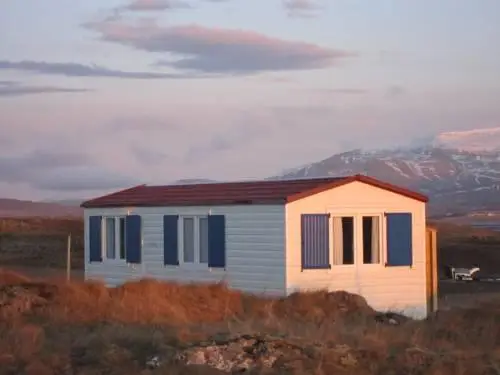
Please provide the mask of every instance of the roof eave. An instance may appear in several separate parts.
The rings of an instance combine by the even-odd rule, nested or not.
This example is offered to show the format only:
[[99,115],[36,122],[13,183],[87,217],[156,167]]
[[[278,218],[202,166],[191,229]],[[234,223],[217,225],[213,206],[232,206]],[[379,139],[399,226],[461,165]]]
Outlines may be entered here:
[[106,198],[106,199],[112,196],[115,196],[122,193],[131,191],[146,186],[146,184],[140,184],[142,185],[138,185],[128,188],[109,194],[108,194],[88,200],[81,203],[80,206],[82,208],[90,208],[90,205],[97,204],[93,202],[97,202],[102,199]]
[[90,201],[81,207],[89,209],[100,208],[114,208],[137,207],[182,207],[205,206],[214,207],[214,206],[249,205],[283,205],[287,203],[285,199],[273,199],[271,200],[261,200],[245,201],[209,202],[205,201],[177,202],[173,204],[169,203],[155,202],[120,202],[115,204],[111,203],[100,204],[97,202],[94,203]]

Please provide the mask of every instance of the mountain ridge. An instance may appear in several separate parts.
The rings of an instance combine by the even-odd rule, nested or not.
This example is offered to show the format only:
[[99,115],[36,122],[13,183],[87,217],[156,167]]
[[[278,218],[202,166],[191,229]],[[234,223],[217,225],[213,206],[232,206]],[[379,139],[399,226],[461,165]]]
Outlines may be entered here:
[[464,213],[476,210],[500,209],[500,151],[479,151],[475,152],[444,148],[429,145],[424,147],[387,149],[366,151],[356,150],[339,153],[315,163],[310,164],[291,173],[286,173],[273,177],[278,179],[285,178],[300,178],[330,176],[341,176],[357,174],[363,174],[424,193],[430,197],[429,208],[433,214],[450,214]]

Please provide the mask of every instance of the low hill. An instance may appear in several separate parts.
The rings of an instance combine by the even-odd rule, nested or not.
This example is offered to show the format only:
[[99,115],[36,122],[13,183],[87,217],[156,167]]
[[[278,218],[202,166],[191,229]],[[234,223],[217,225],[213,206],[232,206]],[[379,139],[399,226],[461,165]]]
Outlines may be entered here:
[[83,209],[77,206],[70,206],[57,203],[39,202],[0,198],[0,217],[33,217],[37,216],[44,217],[81,217],[83,214]]

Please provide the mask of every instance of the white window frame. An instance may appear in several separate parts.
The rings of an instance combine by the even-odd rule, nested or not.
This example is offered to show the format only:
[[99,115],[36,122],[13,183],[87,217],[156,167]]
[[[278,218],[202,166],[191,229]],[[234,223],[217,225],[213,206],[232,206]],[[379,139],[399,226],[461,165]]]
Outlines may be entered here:
[[[387,252],[386,245],[385,226],[386,228],[385,219],[385,214],[380,212],[372,213],[368,212],[359,214],[358,220],[359,222],[359,230],[360,246],[359,250],[360,264],[361,266],[372,267],[380,267],[385,265],[386,261]],[[363,244],[364,246],[363,235],[363,217],[377,217],[379,221],[379,227],[378,231],[379,241],[379,263],[364,263],[363,259],[364,255],[364,251]]]
[[[127,215],[109,215],[107,216],[102,216],[101,229],[102,236],[101,241],[102,258],[103,262],[113,262],[126,263],[126,250],[125,248],[124,258],[120,258],[120,247],[121,243],[120,230],[120,219],[125,219]],[[115,256],[114,258],[108,258],[107,253],[107,233],[108,235],[107,226],[107,219],[114,219],[115,250],[114,252]]]
[[[330,262],[332,268],[352,268],[356,266],[358,259],[357,251],[358,245],[358,236],[357,234],[359,225],[357,215],[352,213],[344,213],[341,212],[337,213],[330,213],[329,227],[330,247]],[[334,218],[341,218],[346,217],[353,218],[353,264],[334,264],[335,255],[335,251],[334,228],[333,229],[334,222]]]
[[[208,268],[208,259],[206,263],[200,263],[200,223],[201,219],[208,219],[208,215],[179,215],[178,236],[178,255],[179,265],[187,267],[204,268]],[[194,262],[184,262],[184,219],[194,219]]]
[[[330,236],[330,256],[332,269],[353,268],[365,267],[370,268],[381,267],[385,267],[387,256],[386,229],[386,222],[385,211],[381,210],[367,210],[351,209],[337,210],[332,208],[325,211],[330,214],[329,226]],[[333,218],[336,217],[354,217],[354,264],[334,264],[334,241]],[[363,261],[363,227],[362,223],[363,217],[379,217],[380,222],[379,229],[380,263],[371,263],[365,264]]]

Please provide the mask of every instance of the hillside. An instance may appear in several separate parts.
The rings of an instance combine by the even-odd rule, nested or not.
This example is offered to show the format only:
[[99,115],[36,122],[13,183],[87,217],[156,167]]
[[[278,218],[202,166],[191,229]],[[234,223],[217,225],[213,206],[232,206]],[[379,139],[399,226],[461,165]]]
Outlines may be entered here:
[[[500,149],[495,150],[491,145],[500,145],[500,130],[496,132],[489,130],[483,132],[479,130],[467,132],[444,133],[437,136],[430,144],[417,147],[370,151],[356,150],[334,155],[321,161],[288,171],[274,178],[306,178],[326,176],[339,176],[355,174],[364,174],[423,192],[430,197],[430,214],[441,215],[452,213],[464,213],[477,210],[500,210]],[[479,149],[480,140],[489,135],[499,141],[486,143],[483,150]]]
[[83,214],[83,210],[77,206],[72,206],[55,203],[43,202],[25,201],[21,200],[0,198],[0,217],[32,217],[36,216],[51,217],[64,217],[68,216],[73,217],[81,217]]

